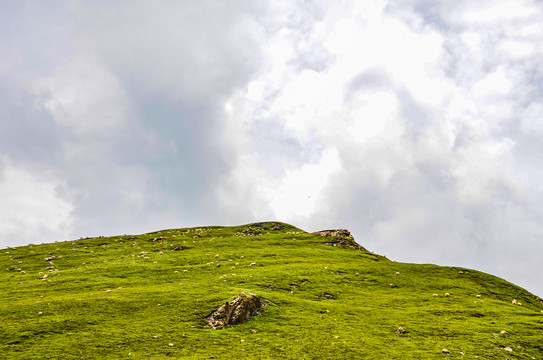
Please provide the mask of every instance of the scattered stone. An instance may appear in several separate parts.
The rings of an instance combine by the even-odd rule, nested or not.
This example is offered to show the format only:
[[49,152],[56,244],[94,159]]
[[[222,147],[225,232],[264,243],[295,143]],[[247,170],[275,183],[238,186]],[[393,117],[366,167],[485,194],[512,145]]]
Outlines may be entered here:
[[204,319],[208,322],[208,326],[214,329],[221,329],[229,325],[233,325],[243,323],[247,321],[254,316],[260,313],[265,303],[265,299],[255,295],[242,293],[241,295],[230,301],[223,304],[214,312]]
[[149,240],[150,242],[154,242],[164,240],[166,239],[163,237],[157,237]]
[[321,294],[320,297],[324,299],[334,299],[336,298],[335,295],[334,295],[330,293],[325,292]]
[[510,352],[512,352],[513,351],[511,347],[505,347],[504,350]]

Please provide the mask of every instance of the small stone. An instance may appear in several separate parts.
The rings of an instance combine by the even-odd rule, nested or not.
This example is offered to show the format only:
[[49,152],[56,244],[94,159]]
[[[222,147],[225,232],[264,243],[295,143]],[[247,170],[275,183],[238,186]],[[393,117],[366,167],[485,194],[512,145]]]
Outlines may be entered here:
[[335,299],[335,296],[334,295],[330,293],[325,292],[321,294],[321,298],[326,299]]
[[449,354],[450,354],[450,351],[448,349],[444,348],[442,349],[442,353]]
[[508,332],[506,330],[502,330],[500,333],[501,335],[506,336],[508,335]]
[[511,347],[505,347],[504,350],[510,352],[512,352],[513,351]]
[[175,345],[172,343],[168,343],[168,344],[169,347],[173,347]]

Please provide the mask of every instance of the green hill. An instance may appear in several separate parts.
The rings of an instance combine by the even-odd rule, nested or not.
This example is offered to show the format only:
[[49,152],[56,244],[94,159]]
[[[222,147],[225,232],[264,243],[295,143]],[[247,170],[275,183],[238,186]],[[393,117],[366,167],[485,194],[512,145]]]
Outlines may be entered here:
[[[66,242],[5,249],[0,251],[0,357],[4,359],[275,359],[453,359],[543,359],[543,304],[540,299],[521,288],[491,275],[469,269],[394,262],[356,246],[345,233],[322,237],[282,223],[259,223],[234,227],[210,227],[167,230],[140,235],[89,238]],[[263,297],[264,308],[247,322],[215,330],[207,326],[206,317],[242,293]]]

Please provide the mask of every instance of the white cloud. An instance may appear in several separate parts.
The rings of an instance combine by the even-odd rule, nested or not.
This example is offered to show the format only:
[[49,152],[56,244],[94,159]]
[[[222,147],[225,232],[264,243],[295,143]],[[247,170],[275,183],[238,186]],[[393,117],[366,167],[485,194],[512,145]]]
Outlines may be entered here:
[[40,97],[41,105],[51,113],[54,119],[60,126],[65,127],[78,135],[98,135],[117,131],[126,123],[127,101],[124,91],[118,80],[106,69],[100,64],[88,58],[75,58],[57,70],[53,76],[38,80],[36,90]]
[[496,71],[487,75],[482,79],[476,82],[473,87],[472,92],[475,96],[479,96],[479,97],[492,95],[495,94],[504,96],[509,94],[512,89],[512,83],[506,74],[504,68],[498,68]]
[[58,188],[66,185],[56,179],[37,175],[19,167],[14,166],[9,159],[4,159],[4,166],[0,176],[0,197],[2,201],[2,207],[0,207],[0,247],[8,246],[25,245],[29,243],[36,243],[49,242],[57,240],[67,240],[73,229],[72,204],[58,193]]
[[332,148],[327,148],[323,153],[318,163],[314,164],[307,163],[296,169],[291,170],[287,170],[278,187],[273,188],[267,187],[260,190],[269,200],[269,206],[276,218],[283,219],[310,218],[322,204],[325,200],[322,194],[325,187],[330,185],[329,182],[333,174],[340,169],[341,163],[336,150]]

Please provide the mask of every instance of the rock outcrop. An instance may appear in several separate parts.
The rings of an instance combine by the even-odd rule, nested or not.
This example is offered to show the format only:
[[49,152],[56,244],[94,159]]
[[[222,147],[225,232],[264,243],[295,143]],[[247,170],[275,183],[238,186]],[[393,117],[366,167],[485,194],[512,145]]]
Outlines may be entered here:
[[208,326],[214,329],[221,329],[229,325],[233,325],[243,323],[247,321],[254,316],[260,313],[265,303],[265,299],[253,294],[246,294],[242,293],[241,295],[232,300],[221,305],[218,309],[204,319],[208,322]]
[[349,247],[358,250],[366,250],[365,248],[355,242],[354,238],[351,233],[347,230],[343,229],[338,229],[334,230],[326,230],[318,231],[314,233],[320,235],[324,237],[330,237],[334,238],[329,240],[331,241],[326,242],[327,245],[334,246]]

